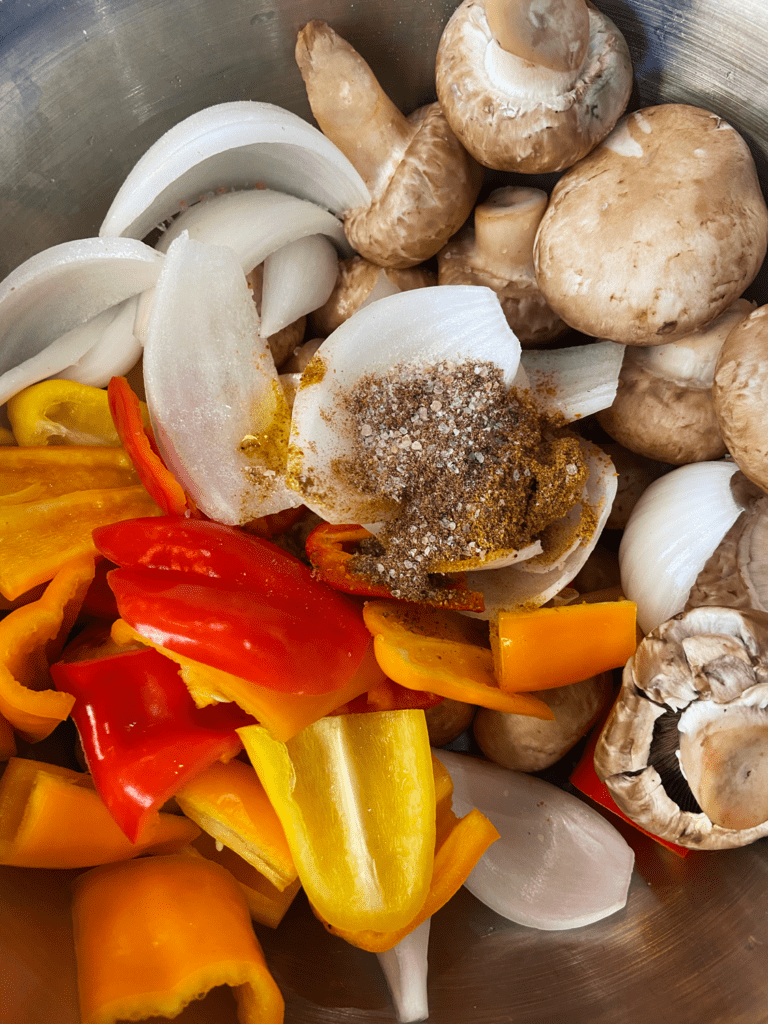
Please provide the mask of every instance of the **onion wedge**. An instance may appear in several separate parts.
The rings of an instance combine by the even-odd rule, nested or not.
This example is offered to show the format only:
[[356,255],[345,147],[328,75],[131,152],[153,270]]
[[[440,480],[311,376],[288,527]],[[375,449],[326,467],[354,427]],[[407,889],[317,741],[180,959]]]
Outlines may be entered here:
[[427,918],[424,922],[398,942],[392,949],[376,954],[386,979],[399,1024],[409,1024],[427,1019],[429,1015],[427,990],[428,946],[431,918]]
[[253,188],[257,183],[314,202],[340,216],[348,209],[370,206],[371,198],[367,186],[347,158],[317,129],[297,115],[272,104],[253,101],[235,101],[204,108],[174,126],[152,145],[130,172],[113,201],[99,232],[101,236],[145,237],[157,224],[167,220],[184,207],[221,188]]
[[352,433],[342,408],[342,398],[367,374],[385,373],[399,365],[429,366],[440,360],[490,362],[499,367],[508,386],[515,380],[520,360],[520,344],[508,326],[495,293],[488,288],[471,286],[445,286],[417,289],[384,297],[358,310],[327,338],[305,371],[294,403],[287,481],[299,493],[304,504],[331,523],[375,523],[391,514],[379,498],[356,489],[338,470],[338,461],[352,454]]
[[264,263],[264,270],[261,303],[261,335],[267,338],[325,303],[333,291],[338,275],[338,261],[335,249],[323,235],[311,235],[290,242],[267,257]]
[[531,388],[540,393],[546,393],[548,408],[564,417],[565,422],[571,422],[610,407],[616,395],[625,346],[609,341],[567,348],[523,351],[520,363],[527,374]]
[[[0,286],[0,404],[24,387],[55,374],[79,361],[93,346],[115,316],[109,310],[155,285],[164,258],[148,246],[131,239],[93,239],[63,243],[32,257],[9,275]],[[99,323],[91,327],[88,323],[101,314],[106,314]],[[121,364],[120,354],[116,352],[117,364]]]
[[435,754],[448,770],[454,783],[453,810],[461,816],[475,806],[496,826],[502,838],[489,847],[464,884],[474,896],[501,916],[531,928],[554,931],[585,926],[617,912],[626,905],[635,854],[617,830],[597,812],[577,798],[534,776],[509,770],[470,756],[436,749]]
[[[112,376],[123,376],[133,367],[141,356],[143,347],[135,332],[135,321],[140,296],[134,296],[100,316],[110,315],[110,320],[93,346],[76,362],[57,373],[58,377],[101,388],[106,386]],[[89,322],[89,328],[100,317]]]
[[299,505],[302,499],[284,486],[284,467],[290,414],[266,340],[258,335],[258,316],[236,254],[227,248],[207,245],[182,236],[170,247],[155,293],[144,353],[144,373],[148,408],[160,450],[169,468],[202,511],[217,521],[236,526],[255,518]]

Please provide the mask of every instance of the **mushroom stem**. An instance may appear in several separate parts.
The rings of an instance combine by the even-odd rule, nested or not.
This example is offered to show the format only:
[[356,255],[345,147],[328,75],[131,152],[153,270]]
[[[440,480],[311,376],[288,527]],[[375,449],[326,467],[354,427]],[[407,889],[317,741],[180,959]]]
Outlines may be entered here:
[[387,96],[365,60],[324,21],[315,20],[308,23],[299,31],[296,47],[296,60],[305,83],[308,99],[314,116],[324,134],[343,152],[363,178],[373,194],[377,195],[389,177],[417,130]]
[[589,44],[589,13],[586,0],[485,0],[485,11],[488,24],[496,41],[501,48],[530,63],[561,72],[575,71],[582,66]]
[[486,201],[476,207],[474,214],[475,249],[483,253],[483,262],[486,269],[504,280],[512,280],[525,275],[533,278],[533,248],[536,232],[547,205],[547,194],[541,190],[527,187],[506,186],[493,191]]

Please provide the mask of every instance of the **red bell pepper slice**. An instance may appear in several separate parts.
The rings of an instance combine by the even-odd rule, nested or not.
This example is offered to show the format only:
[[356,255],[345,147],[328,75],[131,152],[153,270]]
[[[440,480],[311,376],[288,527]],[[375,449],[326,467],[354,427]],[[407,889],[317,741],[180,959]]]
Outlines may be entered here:
[[94,618],[107,620],[111,623],[119,617],[116,600],[107,580],[107,574],[117,566],[106,558],[97,558],[94,577],[86,593],[80,613]]
[[231,759],[242,747],[235,729],[256,721],[234,704],[219,704],[197,709],[179,674],[178,665],[151,648],[130,649],[95,657],[100,652],[82,644],[80,654],[86,654],[83,660],[58,662],[50,668],[56,686],[76,697],[72,713],[96,788],[125,835],[135,843],[149,819],[164,803],[193,777],[219,759]]
[[130,457],[141,481],[148,493],[164,512],[171,514],[184,515],[189,507],[186,494],[176,479],[164,464],[158,452],[151,429],[145,430],[141,415],[139,400],[125,377],[113,377],[109,382],[107,390],[110,410],[120,441]]
[[[362,596],[392,598],[391,590],[382,584],[369,581],[353,572],[351,566],[355,547],[363,540],[374,536],[362,526],[321,523],[309,534],[305,546],[306,553],[319,578],[333,588],[346,593]],[[462,611],[484,611],[484,600],[482,594],[469,590],[463,573],[445,577],[442,592],[435,599],[425,599],[421,603]]]

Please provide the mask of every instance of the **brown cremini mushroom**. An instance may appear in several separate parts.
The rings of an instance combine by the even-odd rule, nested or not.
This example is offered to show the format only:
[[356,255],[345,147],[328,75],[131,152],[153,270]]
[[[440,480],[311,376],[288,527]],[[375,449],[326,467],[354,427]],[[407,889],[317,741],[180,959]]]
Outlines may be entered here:
[[508,323],[523,347],[532,347],[552,341],[567,331],[568,327],[548,306],[537,285],[533,263],[533,245],[536,232],[548,201],[546,192],[533,188],[508,186],[494,190],[486,200],[475,208],[473,222],[469,222],[438,252],[438,283],[442,285],[462,284],[487,286],[497,293]]
[[447,698],[438,704],[426,709],[425,716],[430,742],[433,747],[440,747],[452,742],[470,727],[477,711],[476,706],[467,703]]
[[762,264],[768,244],[768,214],[752,157],[743,137],[717,115],[689,105],[669,104],[639,110],[625,118],[597,148],[558,180],[537,234],[534,256],[538,284],[550,305],[569,325],[589,335],[632,345],[661,345],[700,330],[721,315],[744,291]]
[[598,741],[594,765],[620,809],[644,829],[664,839],[695,849],[726,849],[745,845],[768,834],[768,615],[760,611],[713,607],[697,607],[663,623],[643,640],[625,667],[621,691]]
[[359,255],[339,261],[339,272],[336,284],[326,303],[311,314],[309,320],[313,333],[326,337],[363,306],[384,296],[421,287],[437,285],[437,278],[434,272],[422,267],[402,268],[383,268]]
[[768,305],[759,308],[733,328],[720,352],[714,376],[713,395],[715,412],[728,450],[744,474],[764,491],[768,491]]
[[528,772],[540,771],[556,763],[584,736],[600,716],[601,711],[606,707],[612,693],[611,673],[602,673],[586,680],[566,686],[539,691],[535,694],[551,708],[555,718],[549,721],[482,708],[478,710],[473,723],[474,736],[483,753],[491,760],[513,770]]
[[530,174],[562,170],[586,155],[609,133],[626,106],[631,90],[632,68],[626,41],[613,23],[584,0],[464,0],[451,17],[442,35],[436,59],[437,97],[456,135],[479,162],[489,168]]
[[437,102],[406,118],[387,97],[365,60],[323,21],[311,21],[299,31],[295,54],[312,111],[322,131],[347,157],[362,176],[372,195],[371,207],[349,210],[345,216],[345,229],[349,242],[358,253],[381,266],[409,268],[433,256],[469,216],[480,189],[482,170],[457,140]]
[[751,312],[754,306],[746,300],[739,299],[707,327],[670,343],[650,347],[629,346],[625,348],[617,393],[612,406],[596,413],[596,418],[605,431],[627,449],[647,458],[674,465],[718,459],[727,452],[716,414],[712,386],[718,357],[729,332]]

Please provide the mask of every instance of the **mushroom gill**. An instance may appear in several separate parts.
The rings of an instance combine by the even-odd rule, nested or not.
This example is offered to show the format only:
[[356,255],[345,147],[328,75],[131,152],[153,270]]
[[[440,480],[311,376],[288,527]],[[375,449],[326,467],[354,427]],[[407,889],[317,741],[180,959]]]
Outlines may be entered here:
[[[691,609],[665,622],[646,637],[625,667],[621,692],[597,743],[594,766],[621,810],[646,831],[689,848],[722,849],[746,845],[768,834],[768,613],[710,606]],[[679,762],[679,776],[672,780],[668,762],[671,752]],[[664,725],[667,742],[657,741]],[[687,797],[679,795],[683,779]],[[676,728],[670,728],[670,719],[677,718]]]

